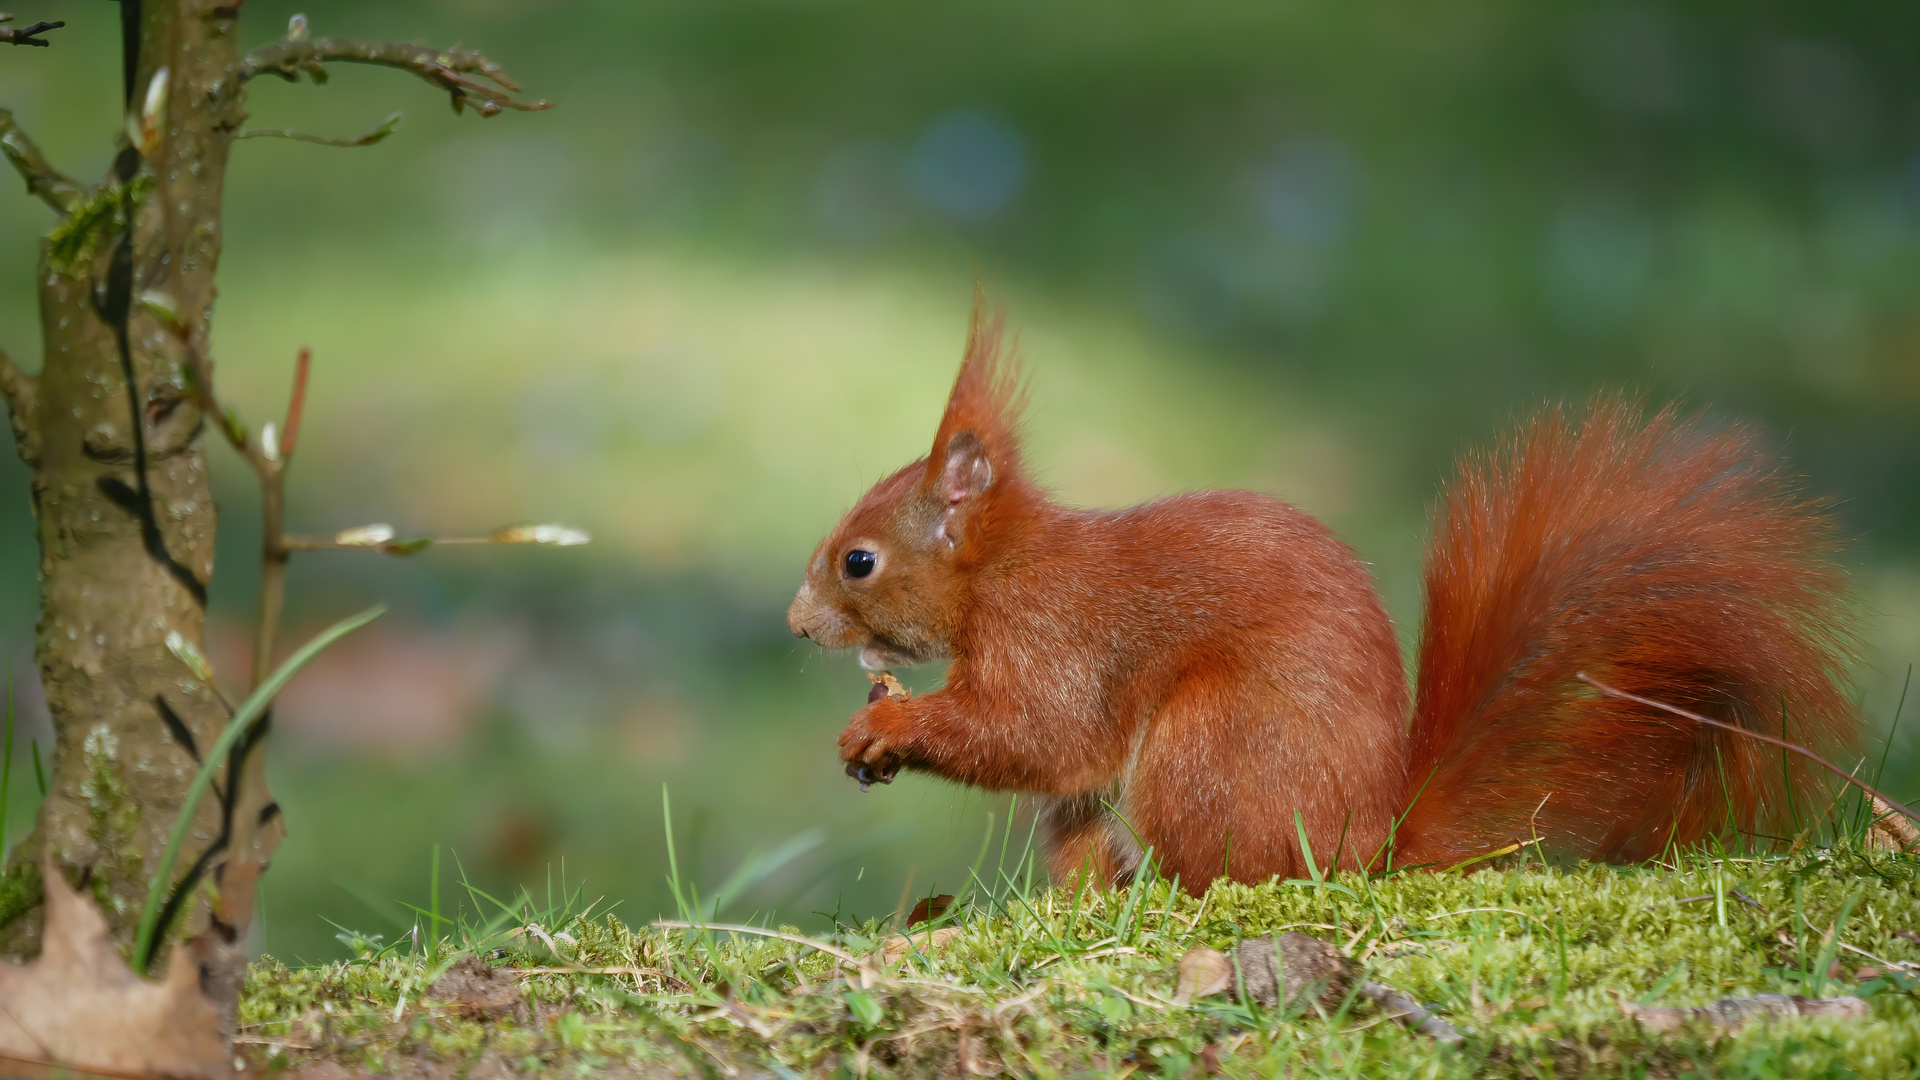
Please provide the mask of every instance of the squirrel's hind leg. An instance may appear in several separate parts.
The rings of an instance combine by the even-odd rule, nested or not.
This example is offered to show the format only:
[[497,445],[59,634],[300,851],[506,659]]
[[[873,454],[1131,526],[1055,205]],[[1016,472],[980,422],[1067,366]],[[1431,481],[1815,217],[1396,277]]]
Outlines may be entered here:
[[1040,814],[1051,877],[1055,885],[1069,885],[1080,882],[1083,874],[1088,882],[1099,887],[1123,885],[1130,881],[1141,856],[1125,827],[1108,807],[1106,794],[1097,792],[1051,799]]
[[[1203,669],[1184,680],[1149,723],[1127,774],[1125,811],[1144,843],[1153,845],[1159,872],[1197,895],[1222,875],[1243,882],[1298,878],[1363,863],[1387,834],[1403,772],[1395,728],[1400,719],[1361,703],[1342,709],[1327,680],[1301,680],[1297,686]],[[1310,847],[1301,848],[1302,825]]]

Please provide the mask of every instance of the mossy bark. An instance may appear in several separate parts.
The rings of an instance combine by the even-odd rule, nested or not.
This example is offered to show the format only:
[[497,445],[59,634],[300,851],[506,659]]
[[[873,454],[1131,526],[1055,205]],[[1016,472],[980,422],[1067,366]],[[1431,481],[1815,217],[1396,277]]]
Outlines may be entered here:
[[[243,115],[234,7],[200,0],[147,0],[128,32],[138,37],[128,96],[129,130],[111,175],[88,193],[42,246],[38,280],[44,345],[42,372],[9,394],[19,452],[30,468],[40,547],[41,607],[36,657],[55,731],[48,795],[32,835],[15,850],[7,878],[0,947],[21,958],[39,950],[38,861],[49,850],[75,881],[86,878],[123,950],[133,942],[150,881],[204,747],[210,747],[228,719],[222,700],[167,644],[170,634],[201,649],[217,519],[207,480],[200,415],[178,326],[189,326],[204,341],[221,241],[220,203],[228,149]],[[229,779],[246,771],[234,760],[202,806],[176,875],[172,930],[196,933],[211,921],[196,883],[215,879],[238,853],[264,864],[277,837],[277,815],[262,785],[242,784],[237,806]],[[164,102],[148,110],[149,88],[162,68],[168,75]],[[232,973],[207,970],[210,989]]]

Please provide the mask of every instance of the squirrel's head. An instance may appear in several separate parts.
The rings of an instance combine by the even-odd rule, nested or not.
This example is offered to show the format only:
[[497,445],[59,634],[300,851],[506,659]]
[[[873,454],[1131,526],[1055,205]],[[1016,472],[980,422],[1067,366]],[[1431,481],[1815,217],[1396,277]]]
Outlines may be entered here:
[[832,649],[859,647],[861,664],[873,671],[949,657],[967,602],[967,583],[982,558],[999,510],[1025,485],[1019,472],[1017,371],[1001,354],[1001,318],[988,316],[977,296],[965,356],[929,456],[904,467],[874,486],[815,549],[802,586],[787,613],[790,631]]

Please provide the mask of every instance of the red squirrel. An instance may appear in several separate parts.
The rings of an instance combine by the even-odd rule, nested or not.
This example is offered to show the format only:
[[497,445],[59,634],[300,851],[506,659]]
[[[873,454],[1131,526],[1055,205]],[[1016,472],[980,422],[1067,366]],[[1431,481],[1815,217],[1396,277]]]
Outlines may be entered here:
[[1050,870],[1069,881],[1087,865],[1109,882],[1128,880],[1149,848],[1160,871],[1198,892],[1221,875],[1243,881],[1304,877],[1312,867],[1451,866],[1523,840],[1562,856],[1631,864],[1732,832],[1780,837],[1817,812],[1822,788],[1803,762],[1766,745],[1601,694],[1575,675],[1817,749],[1854,750],[1863,736],[1844,673],[1851,640],[1833,524],[1819,504],[1800,500],[1743,429],[1711,431],[1666,409],[1649,419],[1618,399],[1600,399],[1576,416],[1548,408],[1492,453],[1467,457],[1444,497],[1427,560],[1417,691],[1411,702],[1394,629],[1363,564],[1325,525],[1284,501],[1244,491],[1191,492],[1112,512],[1057,505],[1022,467],[1018,372],[1001,350],[1002,324],[976,304],[964,359],[929,454],[876,484],[816,549],[787,618],[791,631],[832,649],[855,647],[869,671],[951,658],[944,689],[906,698],[876,690],[838,740],[850,776],[884,783],[906,768],[985,788],[1039,794]]

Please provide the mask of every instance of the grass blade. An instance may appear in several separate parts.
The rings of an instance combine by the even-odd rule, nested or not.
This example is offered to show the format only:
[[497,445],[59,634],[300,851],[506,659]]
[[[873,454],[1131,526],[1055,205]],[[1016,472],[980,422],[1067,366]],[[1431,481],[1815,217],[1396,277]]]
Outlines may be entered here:
[[0,764],[0,864],[4,863],[9,849],[7,843],[7,822],[10,794],[15,718],[13,672],[9,663],[7,681],[7,696],[4,737],[4,764]]
[[[136,969],[143,974],[151,964],[159,918],[168,890],[172,871],[200,803],[212,781],[215,771],[225,762],[230,751],[266,711],[277,694],[303,668],[331,644],[383,614],[386,608],[381,604],[334,624],[316,636],[287,660],[245,700],[214,744],[203,755],[202,765],[187,790],[166,848],[152,876],[132,956]],[[36,769],[39,764],[36,745]]]
[[430,877],[430,924],[428,940],[428,956],[430,961],[435,955],[440,938],[440,927],[443,920],[441,912],[440,877],[441,847],[436,841],[432,849],[432,863]]
[[1300,847],[1308,869],[1310,877],[1316,883],[1323,881],[1323,876],[1316,864],[1301,812],[1296,809],[1294,814]]

